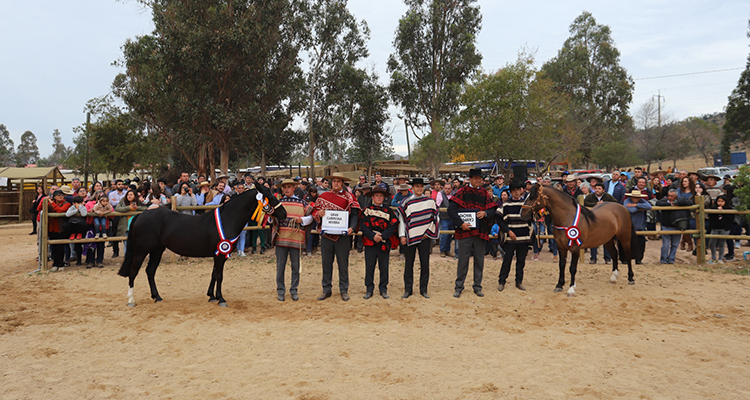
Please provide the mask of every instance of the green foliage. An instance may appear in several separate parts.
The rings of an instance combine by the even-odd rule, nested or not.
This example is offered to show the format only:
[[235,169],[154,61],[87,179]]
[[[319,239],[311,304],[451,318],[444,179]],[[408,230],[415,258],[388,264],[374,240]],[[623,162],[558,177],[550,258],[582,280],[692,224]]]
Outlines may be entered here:
[[355,134],[352,128],[355,113],[359,107],[358,93],[364,80],[362,75],[364,71],[357,69],[355,64],[368,56],[366,45],[370,32],[366,22],[357,22],[347,7],[347,2],[339,0],[312,0],[302,14],[305,22],[304,47],[309,66],[304,75],[306,98],[306,109],[305,122],[307,130],[308,161],[311,167],[311,175],[316,175],[314,170],[316,151],[326,160],[340,157],[343,150],[341,143]]
[[704,159],[706,165],[712,165],[713,155],[719,146],[722,136],[721,129],[716,125],[701,118],[694,117],[690,117],[680,123],[678,127],[678,135],[687,139],[690,145],[690,149],[699,152]]
[[[231,151],[237,141],[267,129],[273,124],[269,119],[279,110],[288,115],[293,92],[298,89],[300,75],[298,54],[301,38],[299,11],[295,2],[284,0],[253,1],[245,0],[206,0],[198,2],[179,2],[168,0],[155,0],[146,2],[151,7],[155,28],[152,33],[126,42],[123,47],[126,75],[116,78],[115,91],[148,126],[173,146],[187,144],[198,151],[198,156],[212,158],[214,145],[219,151],[221,171],[227,170]],[[182,138],[184,134],[190,137],[186,144]],[[183,154],[189,159],[192,154]]]
[[37,143],[37,139],[33,132],[27,131],[22,134],[19,144],[16,149],[16,164],[21,167],[30,164],[35,164],[40,157]]
[[45,160],[45,165],[50,166],[63,166],[66,161],[71,154],[73,149],[67,146],[62,142],[61,135],[58,129],[53,130],[53,151]]
[[[475,0],[405,0],[408,10],[400,20],[394,40],[395,53],[389,57],[387,69],[391,76],[389,89],[391,97],[401,108],[411,127],[426,128],[427,136],[439,142],[443,137],[442,128],[458,110],[462,86],[480,66],[482,58],[475,45],[477,36],[481,28],[482,17]],[[419,140],[421,148],[434,147]],[[435,156],[448,154],[440,150]]]
[[[413,148],[411,154],[410,164],[415,165],[423,171],[433,177],[437,177],[444,160],[450,159],[451,155],[455,150],[452,141],[447,140],[443,137],[437,140],[431,133],[422,137]],[[442,129],[439,129],[436,134],[443,135]]]
[[[728,99],[728,103],[726,107],[726,122],[723,127],[724,133],[722,140],[722,154],[725,159],[729,159],[731,143],[738,138],[744,142],[750,141],[750,56],[749,54],[746,65],[746,68],[741,74],[736,87],[732,92]],[[750,28],[746,36],[750,37]]]
[[[736,209],[744,211],[750,209],[750,166],[746,165],[742,165],[739,170],[739,173],[735,177],[733,184],[735,186],[734,195],[740,199],[740,204]],[[745,216],[745,218],[750,221],[750,214]]]
[[577,149],[581,139],[580,133],[575,129],[569,116],[572,105],[567,95],[555,91],[552,82],[539,75],[533,66],[534,57],[522,52],[516,62],[510,63],[494,73],[478,75],[471,84],[467,86],[461,100],[464,109],[454,121],[456,142],[460,152],[470,159],[491,159],[501,165],[504,160],[512,161],[524,159],[552,162],[559,158],[569,158]]
[[634,81],[620,64],[620,54],[611,36],[611,31],[608,26],[597,24],[591,13],[584,11],[570,26],[571,35],[565,42],[558,55],[543,65],[542,70],[548,78],[555,82],[559,90],[569,94],[576,104],[574,116],[587,140],[581,142],[584,156],[590,158],[592,146],[611,139],[613,135],[628,129],[631,123],[629,115],[629,105],[632,100]]
[[592,148],[591,155],[592,161],[598,165],[604,166],[610,170],[623,166],[632,165],[637,165],[643,163],[643,160],[639,158],[636,154],[632,144],[618,138],[613,140],[601,143]]
[[14,163],[15,159],[14,143],[10,136],[9,132],[4,124],[0,124],[0,166],[9,166]]

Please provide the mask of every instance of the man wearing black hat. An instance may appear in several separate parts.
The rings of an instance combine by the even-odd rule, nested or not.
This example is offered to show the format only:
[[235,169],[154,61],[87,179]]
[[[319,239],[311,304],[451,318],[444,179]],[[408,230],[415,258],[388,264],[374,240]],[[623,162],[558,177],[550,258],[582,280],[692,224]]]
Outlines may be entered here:
[[404,248],[405,263],[404,276],[405,291],[402,298],[407,298],[411,296],[413,289],[414,264],[418,250],[420,261],[420,280],[419,285],[420,293],[423,297],[428,298],[429,266],[429,259],[433,240],[437,239],[439,231],[438,224],[438,210],[435,201],[430,197],[424,195],[424,178],[413,178],[412,183],[413,194],[402,200],[398,206],[399,226],[399,233],[401,244]]
[[[487,244],[496,206],[488,192],[483,187],[483,179],[481,169],[471,169],[469,175],[469,183],[461,187],[452,197],[448,209],[448,214],[455,228],[455,233],[458,244],[458,255],[457,278],[455,282],[455,288],[454,297],[460,297],[468,271],[469,258],[474,257],[474,278],[473,289],[476,295],[480,297],[484,296],[482,289],[482,282],[485,250]],[[466,223],[462,217],[466,218]]]
[[376,186],[364,195],[371,199],[371,203],[363,208],[359,222],[364,246],[365,262],[365,279],[366,293],[363,299],[368,299],[372,297],[374,290],[374,275],[376,263],[379,268],[379,288],[380,294],[384,299],[388,299],[387,288],[389,281],[389,253],[394,244],[392,240],[395,236],[398,225],[398,219],[393,211],[384,202],[388,192],[380,186]]
[[505,252],[499,278],[499,283],[498,290],[503,292],[510,270],[514,254],[516,258],[516,269],[515,286],[520,290],[525,291],[525,287],[522,285],[525,262],[531,240],[531,232],[530,221],[525,221],[521,216],[522,206],[524,202],[523,195],[525,186],[523,182],[513,181],[510,186],[510,192],[511,196],[499,209],[496,219],[500,229],[508,235],[503,248]]

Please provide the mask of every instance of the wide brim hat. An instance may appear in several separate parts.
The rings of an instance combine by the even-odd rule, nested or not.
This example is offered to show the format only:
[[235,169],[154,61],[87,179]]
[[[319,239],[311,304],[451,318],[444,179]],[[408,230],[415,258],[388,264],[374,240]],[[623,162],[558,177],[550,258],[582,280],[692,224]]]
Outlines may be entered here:
[[641,190],[635,189],[630,192],[626,193],[625,192],[625,196],[641,198],[648,197],[640,191]]
[[206,181],[201,182],[198,186],[199,188],[205,186],[210,186],[210,182]]
[[525,182],[517,181],[515,180],[511,182],[509,186],[509,190],[517,189],[519,188],[524,189],[526,185],[525,186]]
[[660,173],[664,175],[667,174],[667,171],[662,170],[658,170],[653,172],[650,174],[655,175],[660,174]]
[[411,185],[407,184],[400,184],[396,189],[400,191],[403,190],[409,190],[411,189]]
[[708,179],[712,178],[718,181],[722,180],[723,179],[718,176],[711,174],[713,175],[708,175],[704,178]]
[[63,194],[68,195],[74,194],[74,193],[71,187],[67,185],[62,185],[59,190],[63,192]]
[[429,182],[430,185],[432,186],[436,183],[443,185],[444,183],[445,182],[441,179],[431,179]]
[[576,177],[572,175],[568,175],[565,180],[567,182],[575,181],[579,179],[577,178]]
[[478,168],[473,168],[469,170],[469,175],[468,175],[470,178],[474,176],[476,176],[483,177],[482,170]]
[[375,186],[372,190],[367,193],[364,194],[365,196],[372,197],[374,194],[379,193],[383,194],[386,198],[387,197],[391,194],[390,193],[380,186]]
[[411,185],[414,186],[412,185],[420,184],[424,185],[425,183],[423,178],[413,178],[411,181]]
[[221,175],[216,178],[217,180],[224,179],[229,179],[229,176],[227,175]]
[[274,187],[278,188],[282,188],[285,185],[289,184],[294,185],[296,186],[298,183],[294,181],[295,180],[289,178],[285,178]]
[[369,190],[373,189],[371,185],[369,183],[365,183],[361,185],[360,185],[359,189],[362,190]]
[[347,181],[351,181],[351,179],[343,175],[343,174],[339,172],[335,172],[328,176],[325,176],[324,179],[331,181],[334,179],[340,179],[346,182]]

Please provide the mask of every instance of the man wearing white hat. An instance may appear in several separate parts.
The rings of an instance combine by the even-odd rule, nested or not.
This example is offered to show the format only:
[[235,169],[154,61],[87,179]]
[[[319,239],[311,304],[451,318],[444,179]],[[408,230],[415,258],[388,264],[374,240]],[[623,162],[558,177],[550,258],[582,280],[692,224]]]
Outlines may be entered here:
[[[633,226],[635,231],[640,231],[645,230],[646,224],[646,211],[653,209],[651,205],[645,198],[648,197],[635,187],[632,191],[625,194],[625,200],[622,202],[630,213]],[[645,250],[646,238],[638,234],[637,239],[639,245],[637,249],[633,249],[633,255],[636,261],[636,264],[642,264],[642,261]]]

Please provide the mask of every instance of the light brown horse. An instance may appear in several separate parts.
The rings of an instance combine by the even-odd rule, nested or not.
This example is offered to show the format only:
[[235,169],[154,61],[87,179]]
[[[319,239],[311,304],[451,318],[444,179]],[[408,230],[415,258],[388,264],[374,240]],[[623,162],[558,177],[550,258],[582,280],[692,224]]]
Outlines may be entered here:
[[571,196],[559,190],[549,187],[544,187],[537,183],[532,188],[523,206],[522,217],[527,220],[543,209],[547,211],[555,226],[553,234],[559,251],[559,279],[554,292],[561,292],[565,282],[564,278],[567,253],[571,252],[572,257],[570,267],[571,280],[568,296],[575,296],[575,276],[581,248],[595,248],[603,244],[612,256],[613,267],[610,282],[615,283],[619,274],[618,265],[618,246],[621,263],[628,263],[628,280],[631,285],[635,284],[632,266],[632,253],[638,246],[629,211],[620,204],[612,202],[601,203],[592,209],[580,206]]

